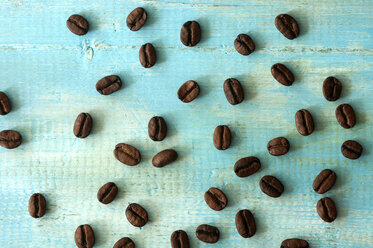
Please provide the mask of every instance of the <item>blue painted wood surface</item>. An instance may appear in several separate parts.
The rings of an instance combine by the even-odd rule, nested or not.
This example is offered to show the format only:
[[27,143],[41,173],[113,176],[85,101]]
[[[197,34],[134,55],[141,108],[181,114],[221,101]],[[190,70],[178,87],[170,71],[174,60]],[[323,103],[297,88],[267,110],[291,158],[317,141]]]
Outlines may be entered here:
[[[15,150],[0,149],[0,247],[74,247],[74,231],[78,225],[88,223],[95,229],[97,247],[110,247],[122,236],[130,236],[138,247],[170,247],[169,239],[173,230],[182,229],[188,232],[193,247],[211,247],[197,240],[194,234],[196,226],[205,223],[215,225],[221,230],[221,240],[212,247],[279,247],[282,240],[293,237],[306,238],[313,247],[373,247],[372,135],[373,79],[373,4],[371,0],[292,1],[202,0],[188,1],[172,0],[168,1],[60,0],[2,0],[0,9],[0,90],[8,93],[14,108],[9,115],[0,117],[0,129],[15,129],[22,133],[25,142]],[[338,219],[329,225],[318,217],[315,206],[321,196],[313,192],[312,183],[315,176],[324,168],[334,169],[338,176],[336,186],[325,195],[334,198],[338,208]],[[242,208],[249,208],[257,219],[258,231],[254,237],[245,240],[237,234],[234,222],[235,213]],[[274,17],[281,13],[291,13],[299,22],[301,35],[294,41],[286,40],[274,27]],[[114,158],[112,151],[118,142],[133,144],[141,150],[143,161],[136,167],[125,166]],[[184,47],[179,39],[180,27],[187,20],[198,20],[203,31],[202,41],[194,48]],[[148,210],[151,220],[142,230],[129,225],[123,212],[129,202],[138,202]],[[248,178],[238,178],[233,171],[234,162],[243,156],[257,155],[262,162],[262,170]],[[231,106],[225,98],[222,87],[224,80],[234,76],[242,82],[246,97],[242,104]],[[314,117],[317,129],[308,138],[297,134],[293,115],[300,108],[308,108]],[[229,206],[221,212],[212,211],[204,202],[203,194],[211,185],[221,188],[229,198]],[[266,174],[275,175],[285,184],[285,193],[277,200],[261,193],[258,185],[259,179]],[[109,74],[119,74],[125,84],[121,90],[110,96],[102,96],[95,91],[95,81]],[[165,118],[169,128],[168,136],[163,142],[155,143],[147,137],[147,122],[155,114]],[[357,125],[349,131],[340,127],[334,116],[335,108],[342,103],[350,103],[357,111]],[[90,112],[94,120],[93,133],[85,140],[75,138],[72,132],[73,121],[80,112]],[[233,133],[232,147],[225,151],[217,151],[212,144],[213,129],[220,124],[228,124]],[[292,87],[281,86],[271,77],[270,66],[278,62],[285,63],[295,73],[296,81]],[[342,98],[336,102],[327,102],[322,95],[322,81],[332,74],[343,82]],[[41,219],[30,218],[27,209],[29,196],[35,192],[44,193],[48,203],[48,213]],[[191,78],[201,85],[201,94],[192,104],[183,104],[176,97],[177,88]],[[74,36],[65,26],[66,19],[73,13],[83,14],[92,26],[86,37]],[[131,32],[125,25],[125,18],[131,10],[139,6],[146,8],[149,18],[145,26],[138,32]],[[152,69],[141,68],[138,59],[138,49],[146,42],[154,43],[159,61]],[[283,157],[271,157],[266,150],[267,141],[278,136],[286,136],[291,144],[291,151]],[[238,33],[249,33],[258,49],[247,58],[234,51],[233,41]],[[98,187],[112,180],[120,187],[118,198],[106,207],[96,200]],[[165,148],[175,148],[180,155],[178,161],[161,169],[151,166],[151,157]],[[346,139],[357,139],[365,148],[360,160],[352,161],[341,156],[340,147]]]

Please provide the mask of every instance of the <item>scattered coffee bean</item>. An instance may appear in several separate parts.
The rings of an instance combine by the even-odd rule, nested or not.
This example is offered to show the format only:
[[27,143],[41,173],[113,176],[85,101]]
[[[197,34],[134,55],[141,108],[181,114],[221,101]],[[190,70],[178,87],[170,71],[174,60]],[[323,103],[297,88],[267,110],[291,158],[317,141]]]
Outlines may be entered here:
[[120,77],[116,75],[109,75],[111,76],[107,76],[99,80],[96,84],[96,89],[100,94],[105,95],[109,95],[115,92],[121,88],[122,84]]
[[219,150],[224,150],[228,149],[231,143],[231,133],[229,128],[225,125],[220,125],[215,128],[213,139],[214,146]]
[[152,162],[153,166],[158,167],[163,167],[177,160],[178,155],[176,151],[172,149],[167,149],[160,152],[153,157]]
[[224,88],[224,92],[227,99],[230,104],[235,105],[241,103],[244,99],[244,92],[242,87],[240,83],[237,79],[232,78],[228,78],[230,79],[225,80],[223,88]]
[[356,123],[356,119],[354,109],[348,104],[342,104],[338,106],[335,113],[336,115],[337,120],[341,126],[347,129],[352,128]]
[[337,210],[334,201],[330,198],[326,197],[321,199],[320,199],[317,204],[317,211],[320,217],[326,222],[333,222],[337,217]]
[[73,15],[71,15],[66,22],[66,24],[69,30],[73,33],[80,36],[83,35],[84,35],[88,32],[89,26],[88,21],[83,17],[79,15],[75,14]]
[[98,190],[97,197],[98,201],[104,204],[108,204],[112,202],[115,198],[118,192],[118,188],[115,183],[111,182],[109,182],[105,184]]
[[337,177],[335,172],[329,169],[325,169],[320,172],[320,173],[315,179],[313,183],[313,187],[314,191],[320,194],[322,194],[328,191],[332,188],[335,183]]
[[285,86],[291,86],[294,82],[294,76],[292,72],[284,65],[279,63],[275,64],[271,67],[271,72],[274,78],[280,83]]
[[139,164],[141,160],[141,155],[139,151],[139,150],[132,146],[124,143],[120,143],[118,144],[117,144],[114,150],[114,154],[115,158],[124,164],[131,166],[133,166]]
[[113,248],[135,248],[135,244],[130,238],[126,237],[119,239],[114,245]]
[[234,167],[234,171],[238,177],[247,177],[253,174],[259,170],[261,166],[260,160],[257,157],[252,156],[248,157],[242,158],[235,163]]
[[141,227],[145,225],[148,221],[148,214],[146,210],[141,206],[139,204],[133,203],[132,202],[127,208],[125,212],[126,214],[127,219],[133,226],[137,227]]
[[127,16],[126,22],[127,26],[130,30],[135,31],[139,30],[145,23],[147,19],[147,13],[144,8],[139,7],[135,9]]
[[12,130],[5,130],[0,132],[0,146],[1,146],[8,149],[13,149],[21,145],[22,141],[22,137],[20,133],[16,131]]
[[216,188],[210,188],[207,192],[206,190],[204,197],[205,201],[210,208],[214,210],[219,211],[225,208],[228,202],[227,198],[223,192],[220,189]]
[[290,143],[289,142],[286,138],[282,137],[277,137],[279,138],[275,138],[268,142],[267,147],[268,150],[271,155],[276,156],[280,156],[285,154],[289,151],[290,147]]
[[79,138],[85,138],[90,134],[92,127],[92,121],[93,123],[91,116],[87,113],[80,113],[76,119],[75,122],[73,130],[75,136]]
[[166,137],[167,131],[167,126],[165,121],[162,117],[156,116],[151,118],[148,124],[148,133],[150,138],[154,141],[161,141]]
[[196,230],[196,237],[201,241],[207,243],[216,243],[219,239],[220,233],[217,227],[212,226],[210,225],[205,224],[198,226]]
[[11,104],[9,99],[5,93],[0,91],[0,115],[4,115],[8,114],[11,110]]
[[287,14],[279,14],[275,19],[275,25],[280,32],[287,38],[291,40],[298,37],[299,33],[299,28],[297,23],[295,19],[291,16]]
[[347,158],[352,159],[357,159],[361,156],[363,149],[363,147],[357,142],[353,140],[347,140],[342,144],[341,149],[342,154]]
[[278,197],[284,192],[284,187],[282,183],[275,177],[273,176],[267,175],[263,177],[262,177],[259,184],[261,189],[263,193],[267,194],[269,196],[277,198]]
[[189,242],[189,238],[186,232],[182,230],[177,230],[172,233],[170,241],[171,241],[171,247],[174,248],[188,248],[190,247]]
[[191,102],[192,101],[198,96],[200,92],[200,88],[197,82],[193,81],[194,80],[190,80],[186,82],[179,88],[179,89],[177,93],[178,97],[182,102],[187,103]]
[[245,34],[239,34],[235,40],[234,42],[234,46],[237,52],[241,54],[246,56],[254,52],[255,48],[255,44],[249,35]]
[[29,204],[28,208],[30,215],[34,218],[39,218],[43,216],[45,214],[46,210],[46,201],[43,195],[38,193],[36,193],[32,195],[29,200]]
[[84,224],[86,225],[81,225],[76,229],[75,234],[75,242],[78,248],[91,248],[94,246],[95,242],[95,237],[94,232],[90,225]]
[[300,109],[302,110],[297,111],[295,115],[295,119],[296,127],[298,131],[301,135],[306,136],[310,135],[314,130],[314,124],[313,119],[311,114],[308,110],[304,109]]
[[281,244],[281,248],[309,248],[309,245],[307,241],[302,239],[292,238],[293,239],[288,239],[284,240]]
[[238,233],[244,238],[248,238],[253,236],[256,232],[256,225],[254,217],[250,211],[246,209],[238,211],[235,217],[235,222]]
[[139,51],[139,59],[142,66],[146,68],[149,68],[155,65],[156,61],[156,53],[155,49],[153,45],[149,43],[145,43],[147,44],[142,45]]
[[190,47],[197,45],[200,41],[201,37],[201,31],[199,23],[195,21],[189,21],[185,23],[184,23],[181,29],[180,35],[180,39],[183,44]]
[[342,88],[342,84],[337,78],[333,77],[329,77],[325,79],[323,83],[323,94],[325,98],[329,101],[334,101],[338,100],[341,94]]

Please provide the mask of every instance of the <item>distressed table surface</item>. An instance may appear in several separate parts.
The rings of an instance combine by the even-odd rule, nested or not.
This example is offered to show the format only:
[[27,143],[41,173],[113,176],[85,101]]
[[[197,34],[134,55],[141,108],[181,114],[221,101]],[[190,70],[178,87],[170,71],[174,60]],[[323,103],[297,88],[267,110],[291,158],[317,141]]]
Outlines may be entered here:
[[[373,165],[372,123],[373,99],[373,2],[368,0],[294,1],[201,0],[189,1],[172,0],[126,1],[102,0],[79,1],[71,0],[2,0],[0,8],[0,90],[8,93],[14,108],[9,115],[0,117],[0,129],[15,129],[22,133],[25,142],[15,150],[0,149],[0,247],[74,247],[74,231],[78,225],[88,223],[95,229],[97,247],[111,247],[120,237],[129,236],[136,242],[136,247],[170,247],[169,238],[174,230],[183,229],[188,233],[193,247],[279,247],[282,240],[293,237],[305,238],[314,247],[373,247]],[[312,191],[313,178],[324,168],[334,169],[338,176],[336,186],[325,195],[333,198],[338,206],[338,219],[332,224],[324,223],[317,214],[315,207],[321,196]],[[251,209],[256,219],[258,230],[254,237],[245,240],[237,234],[234,222],[235,212],[245,208]],[[118,142],[133,144],[141,150],[143,161],[136,167],[125,166],[114,158],[112,151]],[[301,36],[292,41],[285,39],[274,26],[274,17],[281,13],[290,13],[299,21]],[[198,20],[203,31],[202,41],[194,48],[184,47],[179,39],[180,27],[187,20]],[[241,105],[233,106],[226,101],[223,91],[223,82],[228,76],[241,80],[247,97]],[[235,160],[248,155],[258,156],[262,162],[262,170],[248,178],[238,178],[233,171]],[[293,115],[300,108],[308,108],[314,116],[317,129],[310,137],[303,137],[296,132]],[[150,222],[142,229],[131,226],[125,218],[124,208],[131,202],[140,203],[149,211]],[[221,212],[212,211],[204,202],[203,193],[212,185],[221,188],[229,198],[229,206]],[[285,185],[285,193],[277,200],[261,193],[258,185],[259,179],[266,174],[276,175]],[[357,111],[357,125],[351,130],[343,129],[335,120],[335,108],[342,103],[350,103]],[[110,96],[101,96],[95,89],[96,80],[111,74],[119,74],[125,84],[121,90]],[[169,128],[168,138],[155,144],[147,135],[148,120],[155,115],[164,116]],[[75,138],[72,131],[74,121],[79,112],[90,112],[94,120],[93,133],[84,140]],[[215,225],[221,230],[221,240],[213,246],[200,243],[194,235],[195,227],[204,223]],[[212,144],[213,129],[220,124],[227,124],[233,132],[232,147],[225,151],[217,151]],[[180,85],[191,78],[201,85],[201,95],[192,104],[184,104],[177,99],[176,92]],[[343,82],[342,98],[336,102],[327,102],[322,95],[322,81],[332,74]],[[274,80],[270,72],[271,64],[283,62],[295,73],[296,81],[292,87],[283,87]],[[47,213],[41,220],[29,217],[27,208],[29,196],[35,192],[44,193],[48,203]],[[147,9],[149,18],[145,26],[138,32],[131,32],[125,25],[125,18],[130,11],[139,5]],[[73,13],[80,13],[90,21],[91,29],[85,37],[74,36],[65,26],[66,19]],[[138,60],[138,49],[146,42],[154,43],[159,61],[152,69],[143,69]],[[271,157],[265,147],[269,139],[285,135],[291,143],[291,151],[283,157]],[[165,148],[175,148],[180,156],[177,162],[161,169],[151,166],[151,157]],[[109,181],[115,182],[120,188],[118,198],[107,206],[100,204],[95,197],[99,187]],[[256,43],[257,50],[249,56],[241,56],[234,50],[233,41],[238,33],[248,33]],[[364,154],[356,161],[345,159],[340,152],[340,146],[346,139],[357,139],[364,147]]]

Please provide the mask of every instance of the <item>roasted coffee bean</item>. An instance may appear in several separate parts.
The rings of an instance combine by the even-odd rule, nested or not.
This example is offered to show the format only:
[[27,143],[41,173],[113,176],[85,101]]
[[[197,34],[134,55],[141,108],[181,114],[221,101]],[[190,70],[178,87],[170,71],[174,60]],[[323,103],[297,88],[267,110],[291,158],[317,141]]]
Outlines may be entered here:
[[224,88],[224,92],[227,99],[230,104],[235,105],[241,103],[244,99],[244,92],[242,87],[240,83],[237,79],[232,78],[228,78],[230,79],[225,80],[223,88]]
[[171,241],[171,247],[174,248],[188,248],[190,247],[189,242],[189,238],[186,232],[182,230],[177,230],[172,233],[170,241]]
[[313,183],[313,187],[314,191],[320,194],[322,194],[328,191],[332,188],[335,183],[337,177],[335,172],[329,169],[326,169],[320,172],[320,173],[315,179]]
[[219,150],[224,150],[228,149],[231,143],[231,133],[229,128],[225,125],[220,125],[215,128],[213,139],[214,146]]
[[127,208],[125,212],[127,219],[133,226],[137,227],[141,227],[145,225],[148,221],[148,214],[146,210],[141,206],[139,204],[133,203],[127,207]]
[[13,149],[21,145],[22,141],[22,137],[20,133],[16,131],[12,130],[5,130],[0,132],[0,146],[1,146],[8,149]]
[[113,248],[135,248],[135,244],[130,238],[126,237],[119,239],[114,245]]
[[294,82],[294,76],[292,72],[284,65],[279,63],[275,64],[271,67],[271,72],[274,78],[280,83],[285,86],[291,86]]
[[216,188],[210,188],[207,192],[206,190],[204,197],[205,201],[210,208],[214,210],[219,211],[225,208],[228,202],[227,198],[223,192],[220,189]]
[[88,21],[83,17],[79,15],[75,14],[73,15],[71,15],[66,22],[66,24],[69,30],[73,33],[77,35],[84,35],[88,32],[89,26]]
[[200,41],[201,37],[201,31],[199,23],[195,21],[189,21],[185,23],[184,23],[181,29],[180,35],[180,39],[183,44],[190,47],[197,45]]
[[347,158],[352,159],[357,159],[361,156],[363,149],[363,147],[357,142],[353,140],[347,140],[342,144],[341,149],[342,154]]
[[8,114],[11,110],[11,104],[9,99],[5,93],[0,91],[0,115],[4,115]]
[[238,233],[244,238],[248,238],[253,236],[256,232],[256,225],[254,217],[250,211],[246,209],[238,211],[235,217],[235,222]]
[[347,129],[352,128],[356,123],[356,119],[354,109],[348,104],[342,104],[338,106],[335,113],[336,115],[337,120],[341,126]]
[[329,77],[325,79],[323,83],[323,94],[325,98],[329,101],[335,101],[339,99],[342,89],[342,84],[337,78],[333,77]]
[[167,131],[167,126],[165,121],[162,117],[156,116],[151,118],[148,124],[148,133],[150,138],[154,141],[161,141],[166,137]]
[[285,154],[289,151],[290,147],[290,143],[289,142],[286,138],[282,137],[277,137],[279,138],[275,138],[268,142],[267,147],[268,150],[271,155],[276,156],[280,156]]
[[194,80],[190,80],[186,82],[179,88],[179,89],[177,93],[178,97],[182,102],[187,103],[191,102],[192,101],[198,96],[200,92],[200,88],[197,82],[193,81]]
[[172,149],[167,149],[160,152],[153,157],[152,162],[153,166],[158,167],[163,167],[177,160],[178,155],[176,151]]
[[284,187],[282,183],[275,177],[273,176],[267,175],[263,177],[262,177],[259,184],[261,189],[263,193],[267,194],[269,196],[277,198],[278,197],[284,192]]
[[111,76],[107,76],[99,80],[96,84],[96,89],[100,94],[105,95],[109,95],[115,92],[121,88],[122,84],[120,77],[116,75],[109,75]]
[[234,46],[237,52],[245,56],[251,54],[255,49],[255,44],[249,35],[245,34],[239,34],[236,38],[234,42]]
[[78,248],[91,248],[94,246],[95,242],[95,237],[94,232],[90,225],[84,224],[86,225],[81,225],[76,229],[75,234],[75,242]]
[[79,138],[85,138],[90,134],[92,127],[92,122],[93,122],[91,117],[90,114],[86,113],[80,113],[76,119],[75,122],[73,130],[75,136]]
[[310,135],[314,130],[314,124],[313,119],[311,114],[308,110],[304,109],[300,109],[302,110],[297,111],[295,115],[295,119],[296,127],[298,131],[301,135],[306,136]]
[[28,208],[30,215],[34,218],[39,218],[43,216],[45,214],[46,210],[46,201],[43,195],[38,193],[36,193],[32,195],[29,200],[29,204]]
[[337,210],[334,201],[330,198],[326,197],[321,199],[320,199],[317,204],[317,211],[320,217],[326,222],[333,222],[337,217]]
[[107,204],[112,202],[115,198],[118,192],[118,188],[115,183],[111,182],[108,182],[100,188],[97,194],[97,197],[98,201],[104,204]]
[[257,157],[252,156],[248,157],[242,158],[235,163],[234,167],[234,171],[238,177],[247,177],[253,174],[259,170],[261,166],[260,160]]
[[302,239],[292,238],[293,239],[288,239],[284,240],[281,244],[281,248],[309,248],[309,245],[307,241]]
[[212,226],[210,225],[205,224],[198,226],[196,230],[196,237],[201,241],[207,243],[216,243],[219,239],[220,233],[217,227]]
[[154,47],[152,44],[148,43],[142,45],[139,51],[139,59],[142,66],[146,68],[149,68],[155,65],[157,56],[156,57],[156,52]]
[[131,166],[133,166],[139,164],[141,160],[141,155],[139,151],[139,150],[132,146],[124,143],[120,143],[118,144],[117,144],[114,150],[114,154],[115,158],[124,164]]
[[275,19],[275,25],[280,32],[287,38],[291,40],[298,37],[299,33],[299,28],[297,23],[295,19],[291,16],[287,14],[279,14]]
[[130,30],[135,31],[139,30],[145,23],[147,19],[147,13],[144,8],[139,7],[135,9],[127,16],[126,22],[127,26]]

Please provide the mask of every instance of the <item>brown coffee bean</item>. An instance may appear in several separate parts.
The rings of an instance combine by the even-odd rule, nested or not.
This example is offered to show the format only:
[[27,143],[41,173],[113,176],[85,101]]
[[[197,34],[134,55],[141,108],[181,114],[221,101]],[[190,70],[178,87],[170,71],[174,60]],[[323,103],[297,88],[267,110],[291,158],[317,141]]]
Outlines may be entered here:
[[282,183],[275,177],[273,176],[267,175],[261,178],[259,185],[263,193],[267,194],[269,196],[274,197],[276,198],[281,196],[281,195],[284,191],[284,187]]
[[104,204],[108,204],[112,202],[115,198],[118,192],[118,188],[115,183],[111,182],[109,182],[105,184],[98,190],[97,197],[98,201]]
[[313,183],[313,187],[314,191],[320,194],[322,194],[328,191],[332,188],[335,183],[337,177],[335,172],[329,169],[326,169],[320,172],[320,173],[315,179]]
[[254,236],[256,232],[256,225],[254,217],[250,211],[246,209],[238,211],[235,217],[235,222],[238,233],[244,238],[248,238]]
[[126,214],[127,219],[130,223],[131,224],[136,227],[141,227],[145,225],[148,221],[148,214],[146,210],[141,206],[139,204],[133,203],[127,207],[127,208],[125,212]]
[[358,159],[361,155],[363,151],[363,147],[357,142],[353,140],[347,140],[342,144],[341,149],[342,154],[347,158],[352,159]]
[[139,59],[142,66],[146,68],[149,68],[155,65],[157,56],[156,55],[156,51],[153,45],[149,43],[145,43],[147,44],[142,45],[139,51]]
[[307,241],[302,239],[292,238],[293,239],[288,239],[284,240],[281,244],[281,248],[309,248],[309,245]]
[[83,35],[84,35],[88,32],[89,26],[88,21],[83,17],[79,15],[75,14],[73,15],[71,15],[66,22],[66,24],[69,30],[73,33],[80,36]]
[[111,76],[107,76],[99,80],[96,84],[96,89],[100,94],[105,95],[109,95],[115,92],[121,88],[122,84],[120,77],[116,75],[109,75]]
[[126,237],[119,239],[114,245],[113,248],[135,248],[135,244],[130,238]]
[[237,79],[232,78],[228,78],[230,79],[225,80],[223,88],[224,88],[224,92],[227,99],[230,104],[235,105],[241,103],[244,99],[244,92],[242,87],[240,83]]
[[256,157],[251,156],[249,157],[242,158],[235,163],[234,167],[234,171],[238,177],[247,177],[253,174],[259,170],[261,166],[260,160]]
[[199,23],[195,21],[189,21],[185,23],[184,23],[181,29],[180,34],[180,39],[182,43],[186,46],[187,46],[191,47],[196,45],[200,42],[201,38],[201,29]]
[[291,86],[294,82],[294,76],[292,72],[284,65],[279,63],[275,64],[271,67],[271,72],[274,78],[280,83],[285,86]]
[[223,192],[220,189],[216,188],[210,188],[207,192],[206,190],[204,197],[205,201],[210,208],[214,210],[219,211],[225,208],[228,202],[227,198]]
[[193,81],[194,80],[190,80],[186,82],[179,88],[179,89],[177,93],[178,97],[182,102],[187,103],[191,102],[192,101],[198,96],[200,92],[200,88],[197,82]]
[[234,42],[234,46],[237,52],[241,54],[246,56],[254,52],[255,48],[255,44],[249,35],[245,34],[239,34],[235,40]]
[[231,143],[231,133],[229,128],[225,125],[220,125],[215,128],[213,139],[214,146],[219,150],[224,150],[228,149]]
[[43,217],[46,211],[46,201],[43,195],[38,193],[36,193],[32,195],[29,200],[29,204],[28,208],[30,215],[34,218],[38,218]]
[[145,23],[147,19],[147,13],[144,8],[139,7],[135,9],[127,16],[126,22],[127,26],[130,30],[135,31],[139,30]]
[[177,160],[178,155],[176,151],[172,149],[167,149],[160,152],[153,157],[152,162],[153,166],[158,167],[158,168],[163,167]]
[[337,120],[341,126],[347,129],[352,128],[356,123],[356,119],[354,109],[348,104],[342,104],[338,106],[335,113],[336,115]]
[[326,197],[321,199],[320,199],[317,204],[317,211],[320,217],[326,222],[333,222],[337,217],[337,210],[334,201],[330,198]]
[[90,133],[92,128],[92,124],[93,122],[91,116],[87,113],[80,113],[76,119],[75,122],[73,130],[75,136],[79,138],[86,138]]
[[148,133],[150,138],[154,141],[161,141],[166,137],[167,133],[167,126],[165,121],[162,117],[156,116],[151,118],[148,124]]
[[219,239],[220,233],[218,228],[217,227],[205,224],[198,226],[196,230],[196,237],[201,241],[207,243],[216,243]]
[[325,98],[329,101],[334,101],[338,100],[341,94],[342,88],[342,84],[337,78],[333,77],[329,77],[325,79],[323,83],[323,94]]
[[0,132],[0,146],[1,146],[8,149],[13,149],[21,145],[22,141],[22,137],[20,133],[16,131],[12,130],[5,130]]
[[91,248],[94,246],[95,242],[95,237],[94,232],[90,225],[84,224],[86,225],[81,225],[76,229],[75,234],[75,242],[78,248]]
[[186,232],[182,230],[177,230],[172,233],[170,241],[171,241],[171,247],[174,248],[188,248],[190,247],[189,242],[189,238]]
[[295,119],[296,127],[298,131],[301,135],[306,136],[310,135],[314,130],[314,124],[313,119],[311,114],[308,110],[304,109],[300,109],[302,110],[298,110],[295,115]]
[[275,138],[268,142],[267,147],[268,150],[271,155],[276,156],[280,156],[285,154],[289,151],[290,147],[290,143],[289,142],[286,138],[282,137],[277,137],[279,138]]
[[124,143],[120,143],[118,144],[117,144],[114,150],[114,154],[115,158],[124,164],[131,166],[133,166],[139,164],[141,160],[141,155],[139,151],[139,150],[132,146]]
[[4,115],[8,114],[11,110],[11,104],[9,99],[5,93],[0,91],[0,115]]
[[279,14],[275,19],[275,25],[280,32],[287,38],[291,40],[298,37],[299,33],[299,28],[297,23],[295,19],[291,16],[287,14]]

